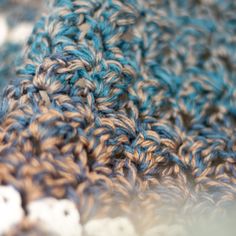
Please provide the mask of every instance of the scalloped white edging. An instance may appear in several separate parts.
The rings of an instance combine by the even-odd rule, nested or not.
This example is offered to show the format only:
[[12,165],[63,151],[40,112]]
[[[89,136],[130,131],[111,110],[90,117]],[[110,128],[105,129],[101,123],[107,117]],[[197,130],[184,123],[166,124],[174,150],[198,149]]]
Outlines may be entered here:
[[135,229],[133,225],[128,218],[124,217],[118,217],[116,218],[109,218],[97,219],[91,220],[86,223],[84,227],[84,232],[86,236],[137,236]]
[[151,228],[145,232],[144,236],[164,236],[162,235],[169,236],[186,236],[188,235],[181,225],[173,224],[175,225],[167,225],[163,224],[155,227]]
[[24,216],[24,212],[21,206],[21,199],[20,195],[13,187],[9,186],[0,186],[0,235],[4,234],[5,233],[13,227],[19,223],[20,223]]
[[[27,217],[29,221],[37,226],[41,230],[47,234],[61,236],[83,236],[81,235],[90,236],[137,236],[135,228],[131,221],[126,217],[108,218],[94,219],[89,221],[82,227],[80,223],[80,216],[76,206],[72,201],[66,199],[58,200],[54,198],[45,198],[31,202],[27,207],[28,213]],[[0,235],[6,233],[22,221],[25,215],[21,205],[22,203],[21,197],[18,191],[11,186],[0,186]],[[144,236],[187,236],[186,232],[181,225],[164,225],[159,225],[148,230],[144,234]]]
[[6,20],[4,16],[0,16],[0,46],[2,46],[5,42],[7,40],[8,32],[9,31],[8,26]]
[[0,47],[4,45],[7,42],[18,44],[20,43],[21,44],[26,43],[32,32],[33,28],[33,24],[29,23],[21,23],[12,28],[9,27],[6,18],[6,16],[2,15],[0,15]]
[[50,234],[61,236],[78,236],[82,235],[82,227],[80,224],[80,216],[78,211],[75,205],[72,201],[64,199],[63,200],[59,200],[52,198],[46,198],[31,202],[28,206],[28,218],[32,223],[36,223],[39,228],[44,231]]
[[26,43],[31,34],[33,29],[33,25],[29,23],[20,23],[12,29],[10,31],[8,35],[8,36],[7,40],[12,43]]

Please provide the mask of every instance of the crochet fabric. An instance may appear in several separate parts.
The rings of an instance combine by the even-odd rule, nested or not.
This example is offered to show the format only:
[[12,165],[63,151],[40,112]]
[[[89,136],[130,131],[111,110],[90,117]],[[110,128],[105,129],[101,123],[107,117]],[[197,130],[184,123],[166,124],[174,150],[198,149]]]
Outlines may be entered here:
[[35,26],[33,32],[28,41],[26,55],[18,78],[4,89],[0,114],[0,184],[11,185],[20,192],[24,209],[32,201],[46,197],[71,200],[79,209],[81,225],[93,218],[126,216],[136,225],[137,231],[143,233],[152,227],[163,222],[185,224],[186,228],[193,223],[192,218],[225,213],[234,208],[236,195],[236,65],[236,2],[228,0],[188,0],[55,0],[49,14],[41,18]]

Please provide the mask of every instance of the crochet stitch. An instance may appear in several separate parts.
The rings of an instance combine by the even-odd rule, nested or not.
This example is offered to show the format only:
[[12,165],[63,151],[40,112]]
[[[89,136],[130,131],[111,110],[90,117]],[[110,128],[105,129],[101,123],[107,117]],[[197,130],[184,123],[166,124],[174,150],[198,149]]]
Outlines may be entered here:
[[42,17],[36,24],[28,41],[27,50],[18,79],[5,88],[2,98],[0,126],[0,184],[13,186],[21,193],[24,211],[32,201],[47,197],[59,199],[68,199],[76,205],[80,214],[80,222],[83,226],[90,220],[99,218],[124,216],[130,219],[141,235],[158,224],[191,224],[192,217],[210,216],[227,213],[235,207],[236,187],[236,138],[235,133],[236,105],[235,72],[236,20],[235,15],[236,5],[234,1],[216,1],[120,0],[56,0],[53,4],[49,15]]

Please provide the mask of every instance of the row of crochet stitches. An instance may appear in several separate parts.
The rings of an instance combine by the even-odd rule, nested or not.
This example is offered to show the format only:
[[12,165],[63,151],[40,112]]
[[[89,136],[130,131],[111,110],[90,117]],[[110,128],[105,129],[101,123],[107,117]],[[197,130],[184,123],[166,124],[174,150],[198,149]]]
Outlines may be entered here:
[[[189,214],[198,210],[203,211],[220,209],[235,201],[236,191],[236,172],[235,163],[236,153],[235,118],[236,114],[235,65],[236,59],[235,16],[236,4],[232,1],[214,1],[98,0],[57,0],[50,15],[41,19],[36,25],[29,41],[29,45],[24,67],[21,72],[23,78],[5,89],[1,108],[0,143],[0,164],[1,168],[0,183],[13,185],[20,191],[25,203],[43,196],[52,196],[58,198],[69,198],[77,204],[83,222],[97,215],[107,215],[126,214],[145,227],[155,223],[163,213],[180,217],[181,212]],[[113,211],[114,205],[118,211]],[[143,214],[148,215],[144,220]]]

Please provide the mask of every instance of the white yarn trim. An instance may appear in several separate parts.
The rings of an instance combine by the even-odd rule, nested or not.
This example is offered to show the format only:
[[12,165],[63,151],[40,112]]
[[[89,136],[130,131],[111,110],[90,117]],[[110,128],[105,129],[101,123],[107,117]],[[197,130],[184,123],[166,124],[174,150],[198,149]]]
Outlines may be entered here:
[[187,234],[186,232],[181,225],[173,224],[175,225],[169,225],[161,224],[163,225],[159,225],[150,229],[145,232],[144,236],[164,236],[162,235],[169,236],[187,236]]
[[135,231],[135,229],[133,225],[129,220],[128,218],[124,217],[119,217],[115,218],[109,218],[97,219],[91,220],[85,224],[84,228],[84,232],[86,236],[135,236],[137,235]]
[[21,199],[20,195],[13,187],[9,186],[0,186],[0,235],[1,235],[5,233],[11,229],[12,227],[21,222],[24,216],[24,212],[21,206]]
[[42,230],[48,233],[53,235],[64,236],[78,236],[82,235],[82,228],[80,224],[80,216],[78,211],[75,205],[72,201],[68,200],[59,200],[52,198],[44,198],[46,199],[39,200],[32,202],[28,205],[28,213],[29,213],[28,217],[31,222],[36,224]]
[[8,34],[8,30],[9,31],[7,23],[5,17],[1,15],[0,18],[0,46],[1,46],[6,42]]
[[9,32],[7,40],[12,43],[18,43],[23,44],[21,43],[26,43],[26,42],[31,34],[32,33],[33,25],[29,23],[21,23],[16,26]]

